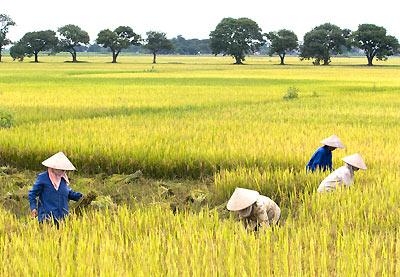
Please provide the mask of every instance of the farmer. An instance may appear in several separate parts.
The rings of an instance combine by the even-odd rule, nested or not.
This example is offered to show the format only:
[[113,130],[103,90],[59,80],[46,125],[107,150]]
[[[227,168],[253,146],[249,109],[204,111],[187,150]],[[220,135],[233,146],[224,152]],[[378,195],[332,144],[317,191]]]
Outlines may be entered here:
[[317,169],[324,171],[328,170],[331,171],[333,170],[332,163],[332,152],[337,148],[345,148],[345,146],[341,143],[340,139],[335,134],[329,137],[322,140],[321,142],[323,145],[322,147],[318,148],[309,161],[305,170],[313,172]]
[[28,195],[31,213],[31,217],[38,217],[38,221],[41,223],[45,221],[53,221],[58,226],[60,221],[69,214],[68,200],[78,201],[83,196],[81,193],[73,191],[69,186],[69,180],[66,174],[66,170],[74,170],[76,169],[63,152],[59,152],[42,162],[43,165],[47,167],[47,170],[39,174],[38,175],[36,180]]
[[319,192],[323,192],[335,190],[338,187],[346,186],[349,187],[353,183],[354,179],[354,172],[360,169],[366,170],[367,168],[360,154],[356,153],[349,156],[347,156],[342,159],[345,163],[345,164],[334,171],[327,176],[320,184],[317,191]]
[[256,191],[248,189],[242,188],[236,188],[229,200],[227,204],[227,208],[228,210],[237,212],[241,221],[242,221],[247,229],[254,230],[258,230],[259,227],[264,226],[269,226],[277,224],[280,218],[281,211],[278,205],[272,200],[268,197],[261,195]]

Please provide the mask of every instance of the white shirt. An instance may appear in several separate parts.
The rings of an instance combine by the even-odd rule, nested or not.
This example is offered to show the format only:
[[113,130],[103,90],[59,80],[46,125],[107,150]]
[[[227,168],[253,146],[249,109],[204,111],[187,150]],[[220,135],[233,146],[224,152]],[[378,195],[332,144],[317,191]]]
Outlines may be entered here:
[[268,197],[261,195],[259,195],[256,202],[251,206],[251,210],[249,216],[244,216],[239,211],[239,216],[241,220],[245,221],[245,226],[250,225],[251,228],[254,228],[258,224],[264,225],[268,226],[276,224],[279,220],[281,213],[281,211],[279,207],[273,200]]
[[353,183],[354,179],[354,171],[351,165],[345,165],[337,169],[327,176],[320,184],[317,191],[320,192],[331,191],[336,189],[337,187],[345,185],[345,186],[349,186]]

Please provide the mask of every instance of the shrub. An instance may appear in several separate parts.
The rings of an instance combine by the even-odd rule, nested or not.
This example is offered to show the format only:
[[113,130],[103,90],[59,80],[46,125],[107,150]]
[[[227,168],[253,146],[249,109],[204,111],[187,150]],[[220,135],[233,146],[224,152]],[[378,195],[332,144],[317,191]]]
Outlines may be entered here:
[[2,110],[0,110],[0,128],[9,128],[13,126],[14,122],[14,120],[12,114],[6,111]]
[[299,89],[295,87],[289,87],[287,90],[286,94],[283,97],[284,100],[290,100],[298,98],[298,95]]
[[319,94],[315,91],[313,91],[311,96],[314,97],[319,97]]

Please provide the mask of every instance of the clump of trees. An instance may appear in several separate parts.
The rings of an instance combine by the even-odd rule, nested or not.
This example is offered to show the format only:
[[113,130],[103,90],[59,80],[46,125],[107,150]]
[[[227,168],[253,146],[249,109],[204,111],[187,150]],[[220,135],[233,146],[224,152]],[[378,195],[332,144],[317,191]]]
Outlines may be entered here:
[[[55,32],[51,30],[44,30],[46,31],[41,31],[29,32],[24,35],[18,43],[17,41],[17,46],[24,55],[29,57],[34,56],[34,62],[38,63],[38,54],[43,51],[50,51],[56,48],[58,43],[58,39]],[[21,52],[17,54],[22,54]]]
[[177,54],[186,55],[191,55],[208,54],[212,53],[209,45],[210,43],[209,39],[186,39],[180,35],[179,34],[176,38],[172,38],[171,41],[172,44],[174,49],[173,52]]
[[[28,32],[9,49],[12,59],[22,61],[25,56],[34,56],[34,61],[38,63],[38,56],[41,51],[62,52],[69,52],[72,57],[72,62],[77,62],[77,51],[112,52],[112,63],[116,63],[119,54],[123,51],[139,52],[146,51],[152,54],[154,64],[158,54],[163,53],[185,54],[196,55],[202,53],[229,55],[235,60],[234,64],[243,64],[247,55],[263,52],[267,49],[269,55],[277,54],[280,58],[280,64],[285,65],[284,60],[287,54],[298,54],[301,60],[312,60],[313,65],[329,65],[332,56],[356,49],[362,50],[367,57],[368,65],[372,67],[374,59],[385,60],[390,56],[399,53],[400,47],[398,40],[394,36],[386,35],[386,28],[370,24],[361,24],[356,31],[341,28],[331,23],[325,23],[314,28],[305,34],[301,45],[294,31],[283,29],[263,34],[261,29],[256,22],[248,18],[228,18],[221,19],[214,30],[210,32],[209,39],[203,40],[194,39],[186,40],[181,36],[168,40],[164,32],[148,31],[145,39],[135,33],[130,26],[120,26],[113,31],[108,29],[102,30],[98,33],[95,44],[89,46],[89,34],[78,26],[71,24],[58,28],[57,33],[51,30]],[[8,15],[0,14],[0,63],[3,47],[12,43],[6,36],[10,27],[16,24]]]
[[[34,56],[34,61],[38,62],[38,55],[41,51],[62,52],[69,52],[72,57],[72,62],[77,62],[77,52],[89,44],[89,34],[78,26],[71,24],[58,28],[58,36],[54,31],[48,30],[44,31],[28,32],[17,42],[10,48],[10,54],[12,59],[22,61],[26,55],[29,57]],[[156,55],[163,51],[169,51],[175,48],[173,43],[167,39],[165,33],[151,31],[146,33],[148,37],[143,40],[140,35],[135,33],[131,27],[127,26],[119,26],[113,31],[106,29],[99,32],[96,41],[97,50],[101,47],[109,50],[112,54],[112,63],[116,63],[119,55],[122,51],[136,46],[141,46],[153,54],[153,63],[156,63]]]
[[59,28],[57,37],[57,33],[51,30],[28,32],[17,42],[10,48],[10,56],[15,60],[22,61],[26,55],[28,57],[34,56],[34,62],[39,62],[38,57],[39,53],[43,51],[59,52],[63,51],[71,53],[73,62],[77,62],[77,48],[89,43],[89,36],[87,32],[82,30],[81,28],[75,25],[70,24]]
[[386,35],[386,29],[372,24],[364,24],[360,25],[357,31],[353,32],[348,29],[342,29],[334,24],[328,23],[317,26],[305,34],[303,39],[303,43],[299,45],[297,37],[293,31],[284,29],[274,32],[270,32],[263,35],[257,23],[247,18],[241,18],[237,19],[229,18],[224,18],[210,34],[210,45],[213,54],[231,55],[236,60],[235,64],[242,64],[246,55],[256,52],[266,43],[269,45],[269,55],[276,54],[280,57],[280,64],[283,65],[286,54],[299,50],[299,56],[301,60],[312,60],[314,65],[329,65],[331,61],[331,56],[340,54],[353,48],[357,48],[363,50],[367,57],[369,66],[373,66],[372,59],[385,60],[389,56],[393,55],[399,52],[399,42],[395,37]]

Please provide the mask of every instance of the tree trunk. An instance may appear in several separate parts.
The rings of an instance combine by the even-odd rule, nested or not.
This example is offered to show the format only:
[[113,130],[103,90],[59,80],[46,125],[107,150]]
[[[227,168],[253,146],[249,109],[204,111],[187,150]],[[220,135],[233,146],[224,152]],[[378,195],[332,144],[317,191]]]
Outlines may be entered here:
[[367,56],[368,64],[368,66],[373,66],[373,58],[375,57],[371,56]]
[[119,53],[115,51],[111,52],[113,53],[113,58],[112,63],[117,63],[117,57]]
[[38,52],[35,52],[34,55],[35,59],[34,60],[35,63],[38,63]]
[[77,56],[76,51],[74,51],[71,53],[72,57],[72,62],[76,63],[77,61]]
[[153,52],[153,62],[151,63],[156,64],[156,52]]
[[243,64],[240,56],[234,56],[235,60],[237,61],[234,63],[240,65]]
[[0,51],[0,63],[2,61],[2,57],[1,50]]
[[284,65],[284,62],[285,54],[279,54],[280,60],[280,65]]

